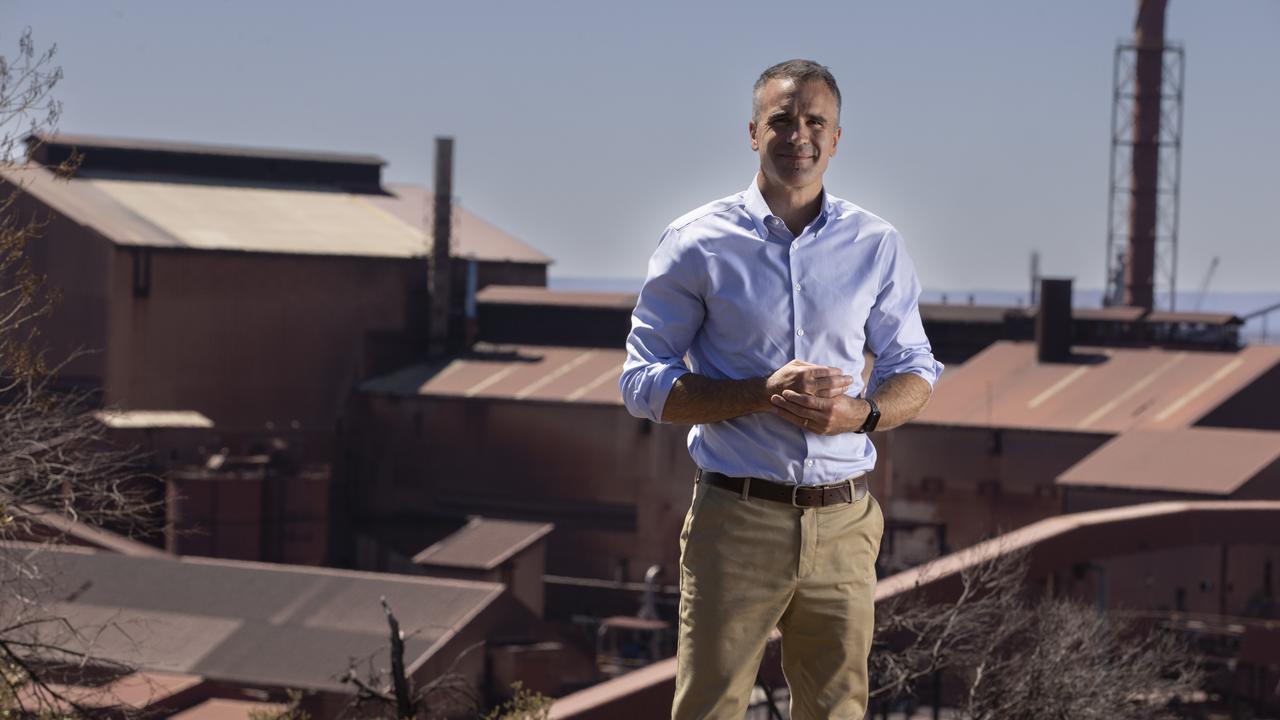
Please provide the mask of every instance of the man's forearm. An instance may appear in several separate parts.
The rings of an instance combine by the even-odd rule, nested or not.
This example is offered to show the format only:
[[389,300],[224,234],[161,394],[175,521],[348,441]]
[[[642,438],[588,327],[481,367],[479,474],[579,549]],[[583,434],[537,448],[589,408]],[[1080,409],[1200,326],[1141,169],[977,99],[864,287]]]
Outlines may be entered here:
[[766,378],[753,378],[741,380],[723,380],[710,378],[690,372],[679,377],[674,383],[663,407],[662,418],[664,422],[683,424],[699,424],[717,422],[769,409]]
[[[870,405],[866,400],[846,395],[828,398],[814,396],[788,389],[770,396],[771,411],[777,416],[810,432],[826,435],[857,432],[863,428],[870,413]],[[876,429],[890,429],[904,424],[916,416],[926,405],[932,390],[930,384],[922,378],[911,374],[901,374],[890,377],[881,384],[871,396],[882,414]]]
[[904,425],[918,415],[927,404],[933,389],[925,379],[913,374],[905,373],[891,376],[880,385],[871,396],[879,408],[881,415],[876,430],[885,430]]

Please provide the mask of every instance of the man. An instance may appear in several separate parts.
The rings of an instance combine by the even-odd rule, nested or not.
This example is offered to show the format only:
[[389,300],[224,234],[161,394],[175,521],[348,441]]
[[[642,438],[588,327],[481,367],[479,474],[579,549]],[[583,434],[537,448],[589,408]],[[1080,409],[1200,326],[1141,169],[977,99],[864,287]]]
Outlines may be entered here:
[[[883,529],[883,516],[864,479],[877,455],[865,432],[902,425],[921,411],[942,368],[933,358],[918,315],[919,282],[899,234],[885,220],[824,192],[823,175],[841,137],[839,86],[825,66],[794,59],[765,70],[755,85],[750,135],[761,169],[747,190],[699,208],[669,225],[653,257],[633,317],[620,389],[630,413],[658,422],[691,423],[688,446],[700,472],[682,534],[677,682],[672,718],[743,718],[767,637],[775,625],[782,634],[782,664],[792,696],[791,716],[797,720],[860,719],[865,714],[868,690],[866,666],[873,626],[874,565]],[[863,392],[864,349],[875,355],[868,388]]]

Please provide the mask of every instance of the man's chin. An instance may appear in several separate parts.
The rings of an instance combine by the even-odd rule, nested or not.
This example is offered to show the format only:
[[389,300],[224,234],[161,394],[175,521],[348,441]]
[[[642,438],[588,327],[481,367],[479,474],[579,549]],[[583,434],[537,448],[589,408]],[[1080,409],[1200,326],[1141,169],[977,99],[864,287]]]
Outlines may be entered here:
[[787,187],[805,187],[821,181],[822,174],[816,170],[813,166],[801,168],[776,168],[772,174],[777,184]]

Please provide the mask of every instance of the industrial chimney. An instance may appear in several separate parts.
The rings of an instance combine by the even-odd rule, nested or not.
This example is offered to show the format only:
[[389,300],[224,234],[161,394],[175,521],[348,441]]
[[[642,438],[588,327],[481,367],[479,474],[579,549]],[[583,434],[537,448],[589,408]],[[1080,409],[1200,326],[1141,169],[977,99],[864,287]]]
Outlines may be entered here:
[[1129,213],[1129,250],[1125,270],[1125,305],[1154,309],[1154,294],[1163,75],[1165,15],[1167,0],[1139,0],[1135,29],[1136,64],[1132,123],[1133,127]]
[[436,355],[443,353],[446,349],[449,336],[449,313],[451,264],[450,259],[452,220],[453,152],[453,137],[437,137],[435,143],[435,173],[432,224],[432,249],[429,270],[430,323],[429,328],[429,354]]
[[1040,278],[1039,298],[1040,302],[1035,323],[1035,337],[1038,361],[1042,363],[1065,362],[1071,358],[1072,329],[1073,325],[1072,296],[1072,279]]

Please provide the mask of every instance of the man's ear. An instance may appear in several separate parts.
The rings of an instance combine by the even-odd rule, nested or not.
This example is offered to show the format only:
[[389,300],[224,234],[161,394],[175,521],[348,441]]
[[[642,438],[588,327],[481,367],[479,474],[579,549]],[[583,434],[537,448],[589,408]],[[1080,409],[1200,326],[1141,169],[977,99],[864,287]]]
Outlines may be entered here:
[[759,144],[756,135],[756,124],[754,121],[750,121],[748,127],[751,140],[751,146],[753,151],[759,151]]
[[842,128],[838,125],[834,133],[834,134],[831,152],[830,151],[830,156],[834,157],[838,148],[838,143],[840,139],[841,135]]

